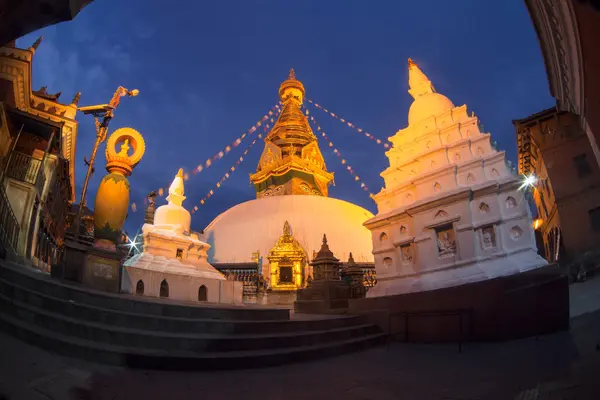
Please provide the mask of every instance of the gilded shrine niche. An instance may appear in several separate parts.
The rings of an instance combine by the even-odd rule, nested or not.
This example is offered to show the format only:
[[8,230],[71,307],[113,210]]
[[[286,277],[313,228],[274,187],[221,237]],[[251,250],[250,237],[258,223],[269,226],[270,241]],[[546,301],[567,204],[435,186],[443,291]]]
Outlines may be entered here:
[[303,272],[307,259],[306,254],[296,239],[293,237],[289,223],[286,221],[284,225],[283,233],[278,240],[277,244],[269,251],[268,259],[270,267],[270,285],[272,290],[277,291],[295,291],[303,287],[304,279]]

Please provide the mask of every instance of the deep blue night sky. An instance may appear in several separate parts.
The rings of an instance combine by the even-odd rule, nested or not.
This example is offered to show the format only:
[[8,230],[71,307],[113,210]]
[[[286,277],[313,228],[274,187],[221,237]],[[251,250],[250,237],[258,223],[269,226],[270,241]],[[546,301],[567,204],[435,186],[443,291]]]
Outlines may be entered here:
[[[50,93],[62,91],[61,102],[68,102],[77,91],[82,91],[80,106],[107,102],[118,85],[141,90],[139,97],[123,99],[109,130],[129,125],[144,134],[148,151],[131,177],[132,200],[141,205],[136,213],[130,212],[126,227],[132,234],[143,222],[143,195],[156,188],[168,186],[180,166],[189,170],[222,149],[250,127],[278,100],[277,89],[292,66],[306,88],[307,96],[383,140],[406,126],[411,97],[408,93],[406,58],[412,57],[440,91],[458,105],[466,103],[513,161],[516,155],[515,132],[511,121],[553,106],[539,46],[523,1],[427,0],[416,2],[347,0],[326,1],[219,1],[95,0],[73,21],[44,29],[19,40],[19,47],[28,47],[40,34],[45,37],[34,58],[33,79],[35,89],[46,84]],[[388,166],[383,148],[319,110],[310,109],[339,150],[374,193],[384,184],[378,174]],[[193,217],[193,228],[202,230],[216,215],[233,205],[256,197],[247,175],[255,169],[263,144],[257,144],[238,170]],[[376,211],[375,204],[339,163],[339,159],[321,142],[328,169],[334,172],[336,184],[329,194]],[[241,155],[244,144],[204,172],[191,177],[186,186],[186,208],[191,209]],[[95,137],[92,117],[80,115],[76,167],[78,199],[85,172],[82,156],[90,154]],[[103,146],[87,199],[92,207],[96,189],[104,172]]]

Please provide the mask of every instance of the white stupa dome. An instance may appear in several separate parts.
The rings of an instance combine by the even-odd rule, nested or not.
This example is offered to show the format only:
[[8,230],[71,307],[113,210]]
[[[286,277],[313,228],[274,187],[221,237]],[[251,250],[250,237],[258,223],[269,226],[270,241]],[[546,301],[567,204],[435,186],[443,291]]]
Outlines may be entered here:
[[238,204],[216,217],[206,228],[202,239],[212,246],[207,255],[210,263],[227,263],[250,262],[253,254],[258,250],[263,258],[263,265],[268,263],[266,257],[282,235],[285,222],[289,222],[293,236],[304,249],[309,259],[312,259],[313,251],[317,251],[321,248],[323,233],[327,235],[329,245],[335,256],[346,262],[351,251],[356,262],[373,262],[371,232],[363,226],[364,222],[373,217],[372,213],[361,207],[345,201],[327,197],[303,195],[286,195],[282,196],[265,197]]
[[419,122],[429,117],[436,116],[453,109],[455,107],[451,100],[445,96],[436,92],[428,93],[418,96],[413,102],[409,109],[408,120],[409,125]]

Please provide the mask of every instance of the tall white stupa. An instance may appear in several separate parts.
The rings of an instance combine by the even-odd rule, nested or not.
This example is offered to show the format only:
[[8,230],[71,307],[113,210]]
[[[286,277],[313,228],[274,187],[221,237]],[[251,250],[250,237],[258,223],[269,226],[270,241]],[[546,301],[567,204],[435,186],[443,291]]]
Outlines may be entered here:
[[518,273],[545,265],[546,261],[537,254],[529,207],[524,192],[519,190],[520,180],[507,168],[504,151],[498,151],[491,146],[489,133],[480,132],[478,119],[474,114],[468,115],[466,105],[456,107],[447,97],[437,92],[428,77],[409,59],[408,64],[410,93],[414,100],[408,113],[408,126],[389,138],[393,146],[386,154],[391,166],[381,173],[386,185],[375,197],[379,213],[364,224],[372,232],[373,248],[378,281],[377,285],[368,291],[368,297],[374,297],[436,289]]
[[142,228],[143,236],[143,251],[125,262],[122,284],[122,291],[127,293],[189,301],[204,301],[214,303],[242,304],[242,282],[226,280],[223,274],[210,265],[207,260],[207,252],[211,245],[200,240],[198,234],[190,232],[191,214],[181,205],[185,199],[183,173],[180,169],[169,189],[168,204],[160,207],[155,211],[154,224],[145,223]]

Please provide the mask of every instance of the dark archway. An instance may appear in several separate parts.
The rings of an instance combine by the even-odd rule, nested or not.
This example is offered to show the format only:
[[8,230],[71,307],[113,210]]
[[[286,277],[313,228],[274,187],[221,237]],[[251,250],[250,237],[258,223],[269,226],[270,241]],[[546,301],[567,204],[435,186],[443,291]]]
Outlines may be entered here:
[[142,280],[139,280],[136,285],[136,294],[140,295],[144,294],[144,284]]
[[201,285],[199,288],[198,293],[198,301],[201,301],[206,302],[208,298],[207,295],[207,289],[205,285]]
[[169,297],[169,286],[166,280],[166,279],[162,281],[160,287],[160,297]]

